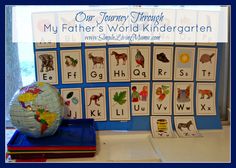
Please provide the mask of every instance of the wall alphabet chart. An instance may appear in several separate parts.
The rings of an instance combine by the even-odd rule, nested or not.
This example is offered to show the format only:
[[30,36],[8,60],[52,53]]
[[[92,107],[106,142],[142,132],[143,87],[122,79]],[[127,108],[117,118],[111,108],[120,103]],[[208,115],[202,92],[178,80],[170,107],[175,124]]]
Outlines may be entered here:
[[197,129],[220,129],[221,125],[219,113],[218,95],[220,84],[219,77],[220,63],[223,58],[222,53],[222,44],[192,43],[85,43],[36,43],[34,46],[35,55],[36,75],[38,81],[47,82],[54,85],[60,92],[63,98],[66,107],[64,117],[68,119],[93,118],[96,123],[97,130],[152,130],[154,137],[173,137],[173,129],[176,129],[178,135],[182,137],[199,136]]

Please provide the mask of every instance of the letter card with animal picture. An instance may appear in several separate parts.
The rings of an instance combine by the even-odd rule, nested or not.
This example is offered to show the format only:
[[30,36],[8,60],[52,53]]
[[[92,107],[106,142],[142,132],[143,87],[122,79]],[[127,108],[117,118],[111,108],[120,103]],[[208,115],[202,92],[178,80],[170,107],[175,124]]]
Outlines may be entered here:
[[135,116],[142,116],[149,115],[150,113],[149,107],[150,103],[150,83],[146,82],[133,82],[131,85],[131,93],[132,111],[132,115]]
[[160,46],[156,46],[154,47],[153,60],[153,80],[172,80],[172,76],[173,60],[173,47]]
[[149,46],[132,46],[130,47],[130,51],[131,59],[130,57],[131,65],[131,80],[135,81],[136,80],[150,80],[150,65],[151,67],[150,61],[150,57],[151,51]]
[[81,83],[83,82],[82,73],[82,63],[81,50],[62,50],[60,51],[61,61],[61,66],[62,82],[63,84],[72,83]]
[[92,118],[96,121],[105,121],[107,120],[106,115],[106,94],[105,87],[101,87],[97,88],[85,88],[85,100],[86,114],[86,118]]
[[188,47],[184,48],[180,47],[176,47],[175,52],[175,65],[174,76],[174,80],[183,81],[193,81],[194,73],[194,68],[195,52],[195,48]]
[[176,116],[175,118],[174,116],[175,128],[177,133],[179,137],[199,137],[203,136],[198,132],[196,125],[195,120],[193,116]]
[[121,48],[109,48],[109,81],[112,82],[123,82],[130,81],[130,63],[129,48],[127,47],[123,47]]
[[57,55],[56,51],[37,51],[36,54],[37,73],[37,80],[41,82],[46,82],[52,84],[58,84],[58,77],[57,60]]
[[177,115],[192,115],[194,114],[193,103],[193,97],[194,83],[192,82],[175,82],[174,85],[174,114]]
[[152,136],[155,137],[161,138],[166,137],[175,137],[175,135],[173,131],[172,126],[171,117],[169,116],[151,116],[151,121],[150,119],[151,125]]
[[69,119],[81,119],[82,117],[82,101],[81,92],[81,88],[67,88],[65,89],[61,89],[61,94],[63,98],[65,106],[65,111],[64,118]]
[[87,49],[85,50],[86,64],[86,79],[87,83],[108,82],[107,81],[107,74],[106,53],[106,49],[104,48],[97,48],[93,49]]
[[217,57],[217,48],[198,48],[198,52],[197,67],[197,71],[196,75],[197,81],[215,81],[216,77],[216,73]]
[[216,84],[214,83],[197,83],[196,98],[196,114],[199,115],[216,115],[216,106],[215,102],[216,96]]
[[152,91],[152,115],[171,115],[172,113],[172,82],[153,82]]
[[126,120],[124,121],[130,120],[130,94],[129,87],[109,87],[109,105],[110,111],[109,109],[110,116],[110,120],[113,121],[119,121]]
[[37,49],[41,49],[52,48],[56,48],[56,43],[48,42],[37,42],[39,43],[35,43],[35,48]]

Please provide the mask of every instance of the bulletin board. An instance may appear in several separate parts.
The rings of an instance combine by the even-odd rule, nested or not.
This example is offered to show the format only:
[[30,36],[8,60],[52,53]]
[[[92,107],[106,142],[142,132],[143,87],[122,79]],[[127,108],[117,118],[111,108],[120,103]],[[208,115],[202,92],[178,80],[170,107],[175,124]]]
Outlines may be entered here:
[[35,43],[34,46],[36,74],[37,81],[46,82],[50,83],[58,89],[64,99],[66,109],[64,118],[74,119],[85,118],[94,118],[96,122],[96,130],[150,130],[150,116],[170,116],[173,124],[175,116],[194,116],[196,123],[197,129],[221,129],[221,125],[218,100],[219,95],[220,63],[223,58],[222,53],[222,44],[190,43],[120,43]]

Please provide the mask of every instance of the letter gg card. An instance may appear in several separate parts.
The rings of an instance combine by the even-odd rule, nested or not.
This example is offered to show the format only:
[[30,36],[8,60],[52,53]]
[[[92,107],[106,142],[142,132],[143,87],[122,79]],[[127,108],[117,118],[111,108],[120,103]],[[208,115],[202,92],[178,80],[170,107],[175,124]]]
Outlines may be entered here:
[[69,119],[81,119],[82,117],[82,101],[81,92],[81,88],[70,88],[66,89],[61,89],[61,94],[64,100],[65,106],[66,107],[65,110],[64,118]]
[[197,83],[196,98],[196,110],[197,115],[216,115],[216,106],[215,102],[216,96],[216,84],[214,83]]
[[87,49],[85,50],[86,56],[85,54],[86,60],[86,77],[87,83],[88,83],[107,82],[107,78],[106,53],[106,49],[104,48],[98,48],[94,49]]
[[63,84],[72,83],[81,83],[83,82],[82,75],[82,63],[81,50],[61,50],[61,66],[62,82]]
[[86,118],[92,118],[96,121],[106,121],[106,94],[105,87],[100,87],[102,88],[85,88],[85,100],[86,114]]
[[174,117],[175,127],[177,133],[179,137],[199,137],[203,136],[198,132],[196,125],[195,120],[193,116],[177,116],[179,117]]
[[172,113],[172,82],[153,82],[152,95],[152,115],[171,115]]
[[151,116],[151,126],[152,136],[155,137],[175,137],[172,127],[171,117],[169,116]]
[[57,60],[57,55],[56,51],[39,51],[37,52],[36,53],[37,74],[37,77],[38,81],[42,82],[46,82],[52,84],[58,84],[58,77]]
[[109,102],[110,112],[109,110],[110,116],[110,120],[113,121],[119,121],[126,120],[124,121],[130,120],[130,97],[129,92],[130,94],[129,87],[109,87]]
[[135,82],[131,84],[131,93],[132,111],[132,115],[135,116],[142,116],[149,115],[150,111],[149,109],[150,101],[150,83],[146,82],[143,83],[139,82]]

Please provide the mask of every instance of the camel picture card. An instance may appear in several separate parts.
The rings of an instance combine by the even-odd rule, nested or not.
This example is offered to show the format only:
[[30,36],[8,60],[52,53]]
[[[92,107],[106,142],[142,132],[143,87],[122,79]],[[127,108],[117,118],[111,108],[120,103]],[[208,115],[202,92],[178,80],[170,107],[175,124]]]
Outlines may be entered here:
[[130,120],[130,91],[129,87],[109,87],[109,108],[110,120],[113,121],[125,121]]
[[146,116],[150,114],[150,108],[149,110],[150,102],[150,83],[148,82],[134,82],[132,83],[131,84],[131,92],[132,116]]
[[56,43],[50,42],[37,42],[39,43],[35,43],[35,48],[38,49],[43,49],[52,48],[56,48]]
[[65,88],[61,89],[61,94],[63,98],[64,102],[65,108],[64,118],[69,119],[81,119],[82,117],[82,103],[81,88]]
[[196,92],[196,114],[199,115],[216,115],[216,106],[215,102],[216,96],[216,84],[214,83],[197,83]]
[[55,51],[37,51],[36,54],[37,73],[37,80],[40,82],[46,82],[52,84],[58,84],[58,74],[57,57],[57,52]]
[[152,71],[153,69],[153,75],[152,79],[155,80],[172,80],[172,76],[173,60],[173,55],[174,49],[173,47],[161,46],[154,46],[153,59],[153,66]]
[[153,82],[152,89],[152,115],[171,115],[172,113],[172,87],[172,82]]
[[89,83],[106,82],[107,82],[107,66],[106,53],[106,49],[104,48],[95,48],[93,49],[85,49],[86,67],[86,82]]
[[132,81],[145,80],[150,80],[150,71],[151,67],[150,60],[151,49],[150,46],[131,46],[130,48],[130,52],[131,58],[130,56],[131,66],[131,79]]
[[193,81],[194,73],[194,68],[195,52],[195,48],[189,47],[176,47],[175,50],[175,59],[174,76],[174,80],[179,81]]
[[81,47],[81,43],[75,42],[61,42],[60,45],[60,47]]
[[112,82],[126,82],[130,81],[130,60],[129,47],[123,47],[119,48],[109,48],[109,81]]
[[177,115],[193,115],[194,113],[193,102],[194,102],[193,98],[194,84],[193,82],[175,82],[174,85],[174,114]]
[[60,51],[61,67],[62,83],[64,84],[77,83],[81,83],[83,82],[82,71],[82,61],[81,50],[62,50]]
[[86,118],[92,118],[96,121],[105,121],[107,120],[106,113],[106,92],[105,87],[99,87],[95,88],[85,88],[85,104],[86,114]]
[[197,68],[196,79],[198,81],[215,81],[216,79],[216,74],[217,56],[217,48],[198,48]]
[[189,137],[202,137],[202,136],[199,132],[196,126],[195,119],[193,116],[175,116],[174,118],[175,128],[177,133],[179,137],[184,137],[182,138]]
[[151,124],[151,128],[152,136],[155,138],[159,138],[176,137],[172,128],[172,126],[171,117],[169,116],[151,116],[150,119]]

